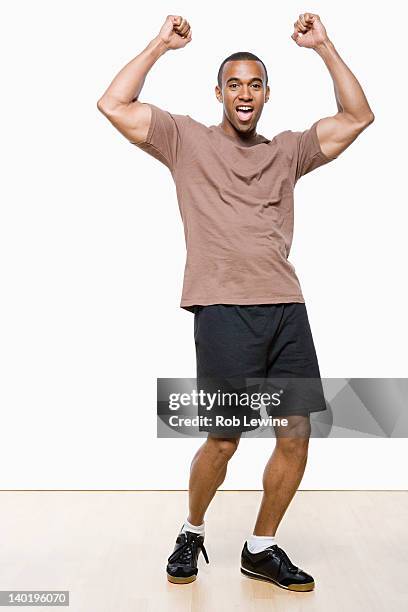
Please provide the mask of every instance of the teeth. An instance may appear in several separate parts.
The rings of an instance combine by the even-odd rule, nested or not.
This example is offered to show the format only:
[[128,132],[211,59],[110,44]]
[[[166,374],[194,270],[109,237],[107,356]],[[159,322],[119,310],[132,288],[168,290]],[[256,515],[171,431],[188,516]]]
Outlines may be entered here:
[[239,106],[238,105],[237,110],[252,110],[252,107],[246,106]]

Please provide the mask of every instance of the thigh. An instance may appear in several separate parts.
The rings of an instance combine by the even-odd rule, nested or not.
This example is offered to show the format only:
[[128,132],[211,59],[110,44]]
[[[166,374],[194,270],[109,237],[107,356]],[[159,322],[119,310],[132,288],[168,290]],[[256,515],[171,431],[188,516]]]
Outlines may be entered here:
[[[244,423],[246,416],[248,421],[255,415],[245,402],[245,396],[253,390],[247,378],[265,378],[268,341],[268,316],[265,309],[255,306],[250,306],[215,304],[196,308],[194,331],[197,362],[197,390],[204,393],[206,404],[199,402],[199,416],[208,417],[206,424],[200,425],[200,430],[229,435],[257,428]],[[217,417],[228,420],[227,424],[216,424]],[[215,400],[210,410],[208,396],[212,396]],[[234,424],[229,420],[235,418]]]
[[313,338],[308,318],[306,306],[304,303],[290,303],[285,305],[284,313],[278,330],[270,346],[268,354],[267,375],[272,376],[292,377],[313,376],[320,377],[320,373],[318,361]]
[[278,385],[283,390],[280,406],[273,408],[273,415],[308,415],[312,412],[327,410],[320,374],[320,370],[305,303],[291,303],[285,305],[285,311],[279,328],[271,344],[268,356],[266,387],[270,389],[276,389]]
[[215,304],[216,305],[200,306],[195,311],[194,332],[197,362],[197,374],[201,376],[215,376],[226,377],[230,379],[246,377],[263,377],[266,371],[268,348],[268,310],[259,306],[250,306]]

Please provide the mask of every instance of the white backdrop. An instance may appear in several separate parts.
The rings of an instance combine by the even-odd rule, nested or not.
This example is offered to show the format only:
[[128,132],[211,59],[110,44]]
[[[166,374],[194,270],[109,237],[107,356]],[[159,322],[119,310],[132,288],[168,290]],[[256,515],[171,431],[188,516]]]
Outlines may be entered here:
[[[371,2],[257,3],[257,12],[243,0],[199,3],[156,1],[152,3],[119,2],[15,2],[3,7],[2,57],[4,63],[1,100],[2,192],[0,236],[1,286],[0,321],[2,442],[0,446],[1,489],[186,489],[191,457],[203,440],[156,440],[155,377],[195,377],[193,315],[179,308],[185,255],[184,236],[171,175],[166,167],[126,141],[97,110],[96,102],[120,68],[141,51],[157,33],[167,14],[182,14],[192,23],[193,41],[183,50],[167,53],[152,69],[139,99],[176,113],[187,114],[208,125],[220,122],[222,108],[213,96],[218,67],[223,58],[237,50],[251,50],[266,62],[270,77],[271,97],[257,130],[268,137],[285,129],[304,130],[317,119],[337,112],[332,80],[321,58],[311,50],[298,48],[290,36],[299,13],[318,12],[336,48],[361,83],[377,119],[337,160],[302,178],[296,187],[295,234],[291,258],[302,284],[323,377],[407,377],[406,262],[406,132],[403,66],[406,42],[400,24],[406,23],[407,9],[404,2]],[[407,489],[408,442],[403,439],[335,440],[314,440],[302,489]],[[262,471],[274,440],[243,440],[230,466],[224,488],[261,488]]]

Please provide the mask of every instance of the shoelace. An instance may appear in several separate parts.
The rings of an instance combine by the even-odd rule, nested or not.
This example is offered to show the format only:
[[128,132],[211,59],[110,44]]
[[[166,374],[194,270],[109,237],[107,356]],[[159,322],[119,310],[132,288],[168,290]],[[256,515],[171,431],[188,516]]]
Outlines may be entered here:
[[285,551],[276,545],[274,545],[268,548],[278,554],[281,560],[281,564],[283,560],[286,563],[288,571],[292,573],[297,573],[299,568],[292,563]]
[[201,549],[207,564],[209,563],[208,555],[204,546],[203,542],[194,536],[185,536],[185,541],[177,550],[172,553],[168,559],[169,563],[176,561],[189,562],[197,553]]

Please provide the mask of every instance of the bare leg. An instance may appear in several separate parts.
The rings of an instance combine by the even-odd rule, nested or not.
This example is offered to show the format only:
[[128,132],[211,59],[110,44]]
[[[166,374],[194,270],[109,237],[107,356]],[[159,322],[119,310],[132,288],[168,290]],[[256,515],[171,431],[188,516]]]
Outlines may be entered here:
[[206,441],[197,451],[192,461],[190,473],[189,490],[189,512],[188,521],[194,525],[199,525],[203,523],[205,513],[218,488],[224,480],[226,475],[228,462],[238,447],[239,438],[216,438],[209,435]]
[[276,427],[276,445],[272,455],[265,468],[263,478],[264,493],[254,530],[254,535],[274,536],[279,525],[302,479],[306,465],[310,430],[310,421],[308,417],[298,416],[287,417],[290,424],[286,427]]

